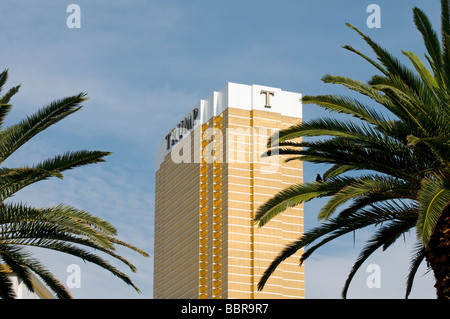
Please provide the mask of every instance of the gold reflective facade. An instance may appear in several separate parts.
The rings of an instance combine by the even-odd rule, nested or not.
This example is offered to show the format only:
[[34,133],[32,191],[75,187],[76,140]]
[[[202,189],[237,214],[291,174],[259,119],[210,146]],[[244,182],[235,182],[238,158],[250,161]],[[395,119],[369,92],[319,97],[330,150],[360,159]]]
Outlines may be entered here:
[[[271,110],[250,110],[228,107],[220,114],[199,125],[167,154],[156,172],[155,217],[154,298],[238,298],[242,299],[265,298],[304,298],[304,268],[299,266],[300,252],[279,265],[262,291],[258,291],[257,285],[261,276],[271,262],[287,244],[299,238],[303,231],[303,206],[298,206],[287,210],[261,228],[252,221],[258,207],[286,187],[295,183],[302,183],[303,169],[300,161],[285,163],[281,155],[264,159],[260,156],[266,149],[267,138],[281,129],[300,122],[300,118],[282,115]],[[173,160],[173,153],[179,154],[189,149],[191,160],[179,163]]]

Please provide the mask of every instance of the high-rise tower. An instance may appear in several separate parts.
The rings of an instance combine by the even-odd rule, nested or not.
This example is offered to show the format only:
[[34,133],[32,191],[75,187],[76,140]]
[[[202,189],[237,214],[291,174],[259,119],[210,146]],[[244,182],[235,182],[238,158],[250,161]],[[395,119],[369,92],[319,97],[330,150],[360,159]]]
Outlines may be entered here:
[[253,220],[258,207],[281,190],[292,184],[302,182],[303,174],[301,161],[285,163],[282,156],[261,157],[266,150],[268,137],[289,126],[300,123],[302,115],[301,94],[263,86],[228,83],[223,89],[198,102],[189,113],[176,122],[174,128],[166,134],[157,155],[155,210],[154,298],[304,298],[304,276],[303,267],[299,267],[299,254],[291,257],[281,264],[268,281],[262,291],[257,291],[257,284],[263,272],[286,244],[298,238],[303,231],[303,210],[301,206],[287,210],[262,227],[258,227]]

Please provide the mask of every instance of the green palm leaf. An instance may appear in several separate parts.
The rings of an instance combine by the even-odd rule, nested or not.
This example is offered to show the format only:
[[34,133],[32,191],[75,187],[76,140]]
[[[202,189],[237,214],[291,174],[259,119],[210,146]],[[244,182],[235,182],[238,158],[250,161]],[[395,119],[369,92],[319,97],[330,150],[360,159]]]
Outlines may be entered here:
[[20,123],[11,126],[0,132],[0,163],[2,162],[20,147],[33,137],[47,128],[63,119],[69,115],[81,109],[80,103],[86,100],[86,93],[80,93],[80,94],[58,100],[44,107],[34,114],[21,121]]
[[430,236],[433,231],[439,217],[443,211],[450,203],[450,181],[449,179],[439,175],[435,175],[433,178],[424,178],[422,188],[419,194],[419,201],[421,205],[419,210],[417,228],[419,238],[421,239],[424,245],[427,245]]
[[374,175],[376,176],[369,176],[361,178],[346,186],[338,192],[333,195],[330,199],[321,209],[318,215],[319,220],[320,219],[326,220],[335,212],[337,208],[350,200],[375,194],[382,194],[391,198],[410,198],[415,191],[416,190],[402,180]]
[[412,258],[410,264],[410,268],[409,273],[407,277],[407,285],[406,289],[405,298],[408,298],[411,292],[415,276],[419,267],[425,258],[425,249],[421,243],[421,242],[417,244]]
[[321,241],[310,248],[303,253],[300,260],[300,264],[303,264],[312,253],[327,243],[339,237],[365,227],[382,223],[396,218],[405,219],[416,219],[416,214],[413,214],[414,208],[405,205],[397,206],[402,208],[402,213],[392,209],[393,205],[386,204],[383,206],[378,206],[374,205],[367,209],[360,210],[356,213],[352,214],[342,214],[334,218],[331,218],[321,225],[305,232],[299,239],[287,245],[271,263],[262,276],[258,284],[258,289],[262,290],[265,284],[271,275],[276,269],[280,263],[293,255],[299,250],[312,244],[317,240]]
[[345,298],[347,297],[348,290],[352,280],[357,271],[358,271],[364,262],[378,249],[383,247],[383,250],[385,250],[400,236],[405,232],[409,231],[416,223],[416,218],[410,218],[408,219],[403,219],[397,220],[390,222],[386,225],[376,232],[373,238],[369,239],[368,243],[363,249],[357,259],[351,270],[345,283],[342,292],[342,297]]
[[435,31],[434,31],[428,18],[424,12],[418,8],[413,8],[414,21],[418,29],[421,33],[423,37],[425,46],[426,46],[428,53],[431,58],[431,66],[438,78],[441,78],[442,60],[441,56],[442,56],[439,40]]
[[278,214],[290,207],[294,207],[312,199],[331,195],[346,186],[349,182],[354,180],[351,178],[333,178],[324,183],[317,183],[317,182],[302,184],[296,184],[282,191],[264,204],[259,207],[255,217],[255,221],[259,221],[259,227],[264,225]]
[[[25,251],[21,248],[17,247],[13,247],[5,245],[0,245],[1,259],[3,259],[5,254],[11,259],[15,260],[21,265],[26,268],[29,269],[39,276],[50,289],[55,293],[56,297],[61,298],[71,298],[69,291],[61,284],[59,280],[54,277],[40,262],[38,259],[32,258],[30,253]],[[10,290],[6,284],[4,289],[1,293],[8,298],[15,298],[14,293]],[[0,289],[2,289],[1,284],[0,285]],[[23,281],[23,277],[18,277],[21,278]]]
[[412,52],[410,51],[406,51],[408,52],[403,51],[403,54],[408,57],[414,66],[416,70],[419,74],[424,84],[426,84],[428,89],[430,90],[437,89],[438,85],[438,83],[435,79],[431,73],[425,66],[421,60]]
[[327,95],[311,96],[305,95],[302,99],[303,104],[315,104],[334,112],[348,114],[372,124],[377,125],[379,122],[379,115],[373,110],[369,107],[354,99],[349,97],[331,96]]

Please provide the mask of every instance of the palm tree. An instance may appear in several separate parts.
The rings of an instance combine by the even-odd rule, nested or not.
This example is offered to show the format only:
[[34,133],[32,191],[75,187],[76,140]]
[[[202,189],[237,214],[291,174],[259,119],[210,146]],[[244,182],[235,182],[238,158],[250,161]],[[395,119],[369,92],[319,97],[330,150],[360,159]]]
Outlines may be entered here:
[[[450,22],[448,0],[442,0],[442,44],[424,12],[417,8],[413,8],[414,23],[423,37],[427,52],[425,56],[431,70],[412,52],[402,52],[412,64],[413,69],[406,66],[354,26],[346,24],[360,35],[375,53],[377,61],[349,46],[343,47],[358,55],[374,66],[378,71],[367,83],[341,76],[325,75],[322,80],[326,83],[338,84],[369,98],[378,105],[379,110],[350,97],[332,95],[304,96],[303,103],[308,104],[313,103],[330,111],[350,115],[354,120],[341,120],[330,118],[315,119],[283,130],[269,141],[267,156],[274,150],[288,157],[287,161],[300,160],[315,163],[329,164],[328,168],[317,181],[293,185],[277,194],[260,207],[255,218],[261,226],[289,207],[318,198],[326,197],[327,201],[318,214],[318,218],[324,222],[319,226],[307,231],[297,240],[287,245],[274,260],[263,275],[258,287],[262,290],[267,280],[281,262],[302,248],[306,249],[300,260],[301,264],[318,248],[343,235],[367,227],[376,226],[374,234],[365,244],[347,278],[342,293],[345,299],[352,278],[367,258],[378,249],[386,249],[406,232],[415,229],[417,236],[417,243],[413,250],[406,288],[406,299],[410,293],[415,275],[420,264],[425,260],[435,274],[437,298],[450,298],[450,92]],[[300,139],[308,136],[308,141]]]
[[[102,162],[111,153],[98,151],[76,151],[59,155],[32,166],[17,168],[0,167],[0,298],[15,298],[11,283],[5,273],[12,270],[32,292],[33,286],[30,279],[31,272],[37,274],[58,298],[71,298],[70,293],[52,273],[45,268],[41,262],[24,249],[25,246],[44,248],[73,255],[95,264],[109,271],[139,291],[129,277],[111,265],[108,261],[88,250],[95,249],[115,258],[129,266],[132,271],[136,270],[133,265],[115,252],[116,245],[125,246],[147,257],[145,252],[118,239],[116,229],[108,222],[85,211],[61,204],[56,206],[44,208],[34,208],[21,203],[12,203],[6,200],[20,190],[33,183],[53,177],[62,178],[62,172],[80,166]],[[10,89],[0,99],[0,163],[4,162],[7,158],[34,136],[69,115],[81,109],[80,103],[86,100],[86,95],[82,93],[55,101],[17,124],[3,128],[4,119],[12,107],[9,103],[12,96],[18,92],[20,85]],[[7,80],[8,69],[0,73],[0,92]]]

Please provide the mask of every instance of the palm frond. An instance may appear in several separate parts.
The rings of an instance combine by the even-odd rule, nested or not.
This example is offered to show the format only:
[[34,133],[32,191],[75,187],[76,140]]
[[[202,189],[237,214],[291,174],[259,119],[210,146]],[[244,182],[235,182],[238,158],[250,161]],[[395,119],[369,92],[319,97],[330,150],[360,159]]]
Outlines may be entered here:
[[57,171],[49,171],[38,168],[16,168],[12,169],[6,168],[0,168],[0,201],[3,201],[21,189],[37,181],[46,179],[55,176],[61,179],[62,175]]
[[[0,97],[0,131],[2,127],[6,116],[9,112],[11,110],[11,106],[12,105],[8,104],[12,96],[17,93],[20,87],[20,85],[19,85],[10,89],[7,93]],[[2,91],[3,87],[6,82],[8,78],[8,70],[4,70],[4,71],[0,73],[0,92]]]
[[413,90],[416,90],[418,86],[420,86],[420,81],[409,68],[402,64],[399,59],[395,57],[386,50],[373,41],[370,37],[362,33],[359,29],[348,23],[345,23],[348,27],[356,31],[365,41],[372,49],[377,56],[378,59],[382,64],[385,68],[386,72],[385,75],[389,77],[394,76],[398,76],[407,85]]
[[73,151],[64,153],[64,154],[55,156],[54,158],[48,159],[40,163],[33,166],[35,168],[43,169],[47,171],[58,171],[60,172],[78,167],[86,165],[100,163],[105,161],[104,157],[113,154],[109,152],[99,151],[90,151],[82,150],[80,151]]
[[255,217],[255,221],[259,223],[260,228],[281,212],[290,207],[294,207],[298,205],[313,199],[331,195],[346,186],[351,181],[355,180],[351,178],[333,178],[324,183],[319,183],[315,182],[303,184],[296,184],[289,187],[279,193],[258,208]]
[[403,202],[399,203],[382,202],[369,205],[365,208],[357,210],[351,214],[342,213],[337,216],[326,221],[323,225],[316,228],[314,237],[310,237],[310,240],[317,240],[320,236],[328,235],[327,237],[305,251],[302,255],[300,260],[301,264],[320,247],[333,240],[344,235],[369,226],[376,226],[385,222],[395,220],[411,219],[415,221],[417,220],[417,211],[414,206],[410,206]]
[[[7,271],[5,271],[4,266],[0,265],[0,298],[3,299],[12,299],[16,298],[16,294],[15,294],[13,285],[8,275],[7,276]],[[1,256],[0,255],[0,260],[2,260]]]
[[410,267],[409,272],[407,278],[407,282],[405,296],[406,300],[409,296],[411,292],[415,276],[420,265],[423,261],[425,258],[425,249],[421,242],[417,243],[415,248],[413,252],[414,253],[410,263]]
[[39,110],[39,111],[23,120],[17,124],[11,126],[0,132],[0,164],[20,147],[33,137],[47,128],[63,119],[69,115],[81,109],[80,103],[86,100],[86,93],[80,93],[80,94],[55,101]]
[[361,52],[349,45],[344,45],[343,48],[358,55],[367,61],[380,71],[382,73],[386,75],[388,75],[388,73],[383,67],[383,66],[378,63]]
[[355,99],[349,97],[345,97],[329,95],[323,95],[313,96],[305,95],[302,99],[302,104],[315,104],[320,106],[331,111],[338,113],[347,114],[359,119],[363,120],[371,124],[376,125],[380,123],[380,115],[374,110]]
[[297,155],[302,155],[301,160],[316,163],[338,164],[358,166],[360,169],[373,171],[394,176],[403,179],[414,179],[417,172],[417,159],[408,147],[397,142],[388,139],[378,140],[373,140],[373,144],[359,143],[349,139],[337,138],[330,139],[311,142],[302,142],[304,149],[295,151]]
[[[57,298],[71,298],[71,296],[67,289],[41,264],[39,260],[31,257],[30,253],[25,251],[21,248],[9,246],[1,244],[0,249],[3,255],[8,255],[8,258],[15,260],[19,264],[24,268],[33,272],[38,275],[51,290],[55,293]],[[18,273],[18,276],[23,280],[21,273]],[[32,291],[34,291],[33,285],[32,287],[27,287]],[[2,273],[0,270],[0,274]]]
[[438,174],[437,174],[432,177],[428,177],[424,178],[421,189],[419,193],[418,200],[421,205],[419,209],[418,216],[417,230],[419,239],[422,240],[423,245],[427,246],[430,236],[433,231],[439,217],[443,211],[450,203],[450,180]]
[[[138,292],[140,291],[133,283],[130,278],[107,261],[96,254],[92,253],[85,249],[82,249],[74,245],[72,245],[64,241],[58,242],[48,243],[44,248],[61,252],[75,256],[92,263],[97,265],[113,274],[132,287]],[[136,271],[135,267],[122,257],[115,254],[110,250],[99,249],[104,252],[105,252],[109,255],[115,257],[129,266],[132,271]]]
[[364,176],[359,178],[355,181],[341,189],[340,191],[332,195],[328,201],[321,209],[318,215],[319,219],[324,220],[328,219],[340,206],[353,199],[360,197],[364,197],[375,194],[379,194],[393,198],[410,198],[415,195],[416,189],[406,182],[402,180],[386,176],[370,175],[372,176]]
[[11,169],[5,168],[0,168],[0,202],[11,196],[20,190],[34,183],[53,177],[63,178],[62,172],[67,170],[86,165],[98,163],[105,161],[104,157],[110,155],[110,152],[92,151],[79,151],[75,152],[68,152],[64,154],[55,156],[55,157],[29,167]]
[[450,30],[449,5],[447,0],[441,0],[441,23],[442,45],[442,76],[444,80],[444,85],[446,89],[445,92],[447,92],[450,87]]
[[351,270],[348,276],[341,294],[343,298],[347,297],[348,290],[352,280],[354,276],[365,261],[377,250],[382,247],[384,251],[388,247],[400,236],[405,232],[409,231],[414,226],[416,222],[416,218],[410,218],[397,220],[392,221],[385,225],[379,230],[375,234],[368,242],[361,252]]
[[19,90],[21,86],[20,84],[9,89],[7,93],[5,94],[0,98],[0,102],[2,106],[4,105],[8,106],[7,110],[6,112],[2,110],[2,117],[0,117],[2,120],[2,124],[4,117],[9,113],[7,112],[11,109],[11,105],[9,104],[8,104],[10,100]]
[[[386,105],[392,102],[383,94],[369,85],[357,80],[343,76],[339,76],[327,74],[320,79],[325,83],[339,84],[349,89],[364,95],[377,102],[382,105]],[[377,112],[373,109],[370,109],[370,113],[374,119],[376,119],[380,122],[386,121],[385,116]]]
[[425,66],[421,60],[417,57],[417,55],[410,51],[402,51],[405,56],[407,56],[415,68],[423,82],[426,86],[428,90],[428,93],[430,93],[433,95],[430,97],[435,97],[434,94],[433,90],[438,88],[438,83],[434,77],[431,73]]
[[432,61],[431,66],[435,73],[438,79],[441,79],[442,59],[441,60],[442,54],[439,40],[436,33],[433,29],[431,24],[428,18],[424,12],[416,6],[413,10],[413,14],[415,25],[422,35],[428,53]]
[[[271,139],[268,147],[272,147],[272,144],[286,146],[282,143],[286,141],[291,141],[297,138],[308,136],[308,137],[323,136],[328,136],[341,137],[361,141],[365,141],[369,143],[376,139],[382,138],[382,135],[371,127],[363,124],[358,125],[350,121],[345,121],[329,118],[320,118],[289,127],[280,131],[275,135]],[[301,142],[297,142],[296,146],[299,147],[305,146]]]
[[29,270],[18,262],[17,258],[13,258],[16,256],[11,256],[12,252],[16,253],[20,250],[16,247],[6,247],[2,240],[0,251],[1,258],[4,262],[6,267],[20,278],[28,289],[33,292],[33,285],[31,281],[30,276]]
[[375,75],[372,77],[371,84],[386,93],[390,98],[392,100],[396,102],[397,107],[394,114],[403,121],[419,131],[424,135],[428,135],[430,129],[427,125],[433,127],[432,117],[428,111],[426,105],[422,100],[430,95],[424,92],[423,84],[419,84],[415,91],[412,91],[410,87],[400,78],[397,76],[392,76],[388,78]]
[[0,239],[14,242],[22,238],[34,238],[33,234],[39,235],[36,239],[49,238],[48,236],[56,236],[69,233],[86,238],[90,241],[108,249],[113,248],[107,236],[116,234],[116,229],[106,221],[100,218],[94,216],[85,211],[79,210],[69,206],[60,205],[48,208],[38,209],[25,206],[21,204],[11,204],[7,203],[0,206]]
[[420,143],[425,144],[443,166],[450,170],[450,160],[449,162],[450,154],[450,134],[442,134],[438,136],[432,137],[423,138],[419,138],[411,134],[407,137],[408,145],[411,147],[416,147]]
[[340,164],[334,164],[333,166],[326,171],[323,175],[323,180],[325,180],[325,181],[330,178],[336,177],[340,175],[348,172],[353,170],[357,170],[359,169],[358,167],[354,165]]
[[304,252],[299,260],[302,265],[308,257],[319,248],[329,242],[339,237],[365,227],[378,224],[387,221],[392,220],[392,218],[409,219],[415,219],[417,215],[412,215],[408,213],[401,213],[387,209],[382,210],[374,206],[372,208],[358,211],[357,213],[349,215],[340,215],[327,221],[321,225],[305,232],[299,239],[288,244],[271,263],[262,276],[258,284],[258,289],[262,290],[266,282],[279,265],[285,260],[293,255],[299,250],[311,244],[315,241],[325,236],[321,241]]

